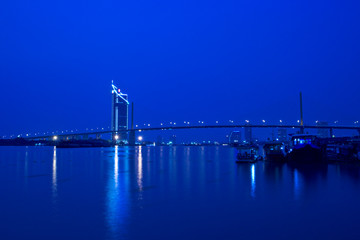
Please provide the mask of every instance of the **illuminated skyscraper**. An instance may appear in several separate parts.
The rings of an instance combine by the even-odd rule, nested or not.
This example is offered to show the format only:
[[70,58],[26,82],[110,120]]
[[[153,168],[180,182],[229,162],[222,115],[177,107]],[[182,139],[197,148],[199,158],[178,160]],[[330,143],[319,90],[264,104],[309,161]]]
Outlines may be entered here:
[[111,127],[112,131],[118,132],[117,134],[115,133],[119,138],[117,138],[121,141],[127,141],[127,134],[126,130],[128,130],[128,107],[129,103],[128,99],[128,95],[121,92],[122,91],[118,88],[112,83],[112,123]]

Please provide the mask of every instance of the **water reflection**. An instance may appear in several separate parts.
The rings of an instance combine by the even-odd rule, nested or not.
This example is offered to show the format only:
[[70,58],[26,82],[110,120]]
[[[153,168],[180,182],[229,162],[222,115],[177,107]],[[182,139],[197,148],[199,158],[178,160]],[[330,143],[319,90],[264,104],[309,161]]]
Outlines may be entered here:
[[255,177],[255,164],[252,164],[251,167],[251,195],[254,199],[255,195],[255,190],[256,186]]
[[[108,181],[107,185],[106,202],[107,207],[106,216],[107,223],[109,231],[109,239],[117,239],[125,234],[125,229],[124,225],[126,218],[128,214],[129,202],[129,188],[128,157],[129,155],[128,150],[123,151],[120,160],[119,157],[119,147],[115,145],[114,152],[113,164],[108,166]],[[119,168],[125,167],[124,171],[120,173]],[[111,159],[109,162],[112,163]]]
[[185,168],[186,170],[184,174],[185,174],[185,177],[186,183],[189,187],[191,183],[190,174],[191,170],[190,165],[190,147],[185,147],[184,150],[184,160]]
[[55,145],[53,151],[52,168],[52,191],[53,199],[55,200],[57,196],[57,150]]
[[[28,174],[28,167],[29,163],[28,165],[29,159],[29,153],[27,149],[29,148],[27,147],[26,146],[25,158],[24,173],[25,176],[28,176],[29,172]],[[27,178],[25,178],[25,184],[27,187]]]
[[264,165],[265,171],[264,171],[267,182],[275,185],[277,190],[281,191],[285,187],[291,187],[291,191],[295,200],[301,199],[303,194],[308,194],[317,191],[317,183],[321,181],[326,183],[328,168],[328,164],[319,164],[297,163],[287,163],[265,162]]
[[339,163],[341,164],[335,164],[330,167],[332,167],[336,169],[337,174],[341,177],[341,176],[345,176],[352,180],[352,181],[354,184],[358,184],[360,180],[360,170],[358,165],[354,166],[353,164],[343,164]]
[[[121,147],[101,149],[60,149],[58,153],[56,148],[4,148],[0,153],[0,178],[3,183],[0,187],[4,194],[0,199],[1,215],[6,223],[5,233],[0,234],[0,238],[13,233],[16,239],[45,239],[49,236],[56,236],[60,239],[76,235],[81,239],[186,239],[191,232],[196,239],[249,239],[277,238],[290,239],[295,232],[299,234],[298,239],[314,238],[318,236],[337,239],[359,239],[360,231],[355,231],[360,211],[357,204],[360,199],[360,167],[355,164],[304,164],[276,163],[261,161],[254,164],[236,164],[232,155],[233,149],[222,147],[178,147],[133,148]],[[57,204],[52,204],[52,199],[56,199]],[[67,175],[70,181],[65,182]],[[263,228],[267,231],[256,231]],[[177,148],[176,156],[173,149]]]
[[295,163],[289,163],[288,166],[293,175],[294,193],[294,198],[299,200],[301,194],[307,194],[319,191],[318,190],[318,182],[326,182],[328,169],[328,164],[317,164]]
[[236,164],[237,173],[241,180],[240,180],[244,186],[247,190],[247,194],[250,195],[251,198],[255,198],[256,194],[256,167],[258,163],[243,163],[239,164]]
[[140,191],[139,198],[143,198],[142,197],[141,193],[143,189],[143,182],[142,184],[143,178],[143,169],[142,162],[143,164],[142,150],[142,146],[139,146],[138,148],[137,165],[137,182],[139,190]]
[[283,174],[285,164],[284,163],[274,162],[270,162],[272,161],[267,162],[265,161],[263,165],[264,169],[265,176],[267,181],[278,184],[282,182],[284,177]]
[[119,171],[118,166],[119,162],[118,164],[119,160],[118,155],[118,146],[115,146],[114,162],[114,177],[115,189],[117,189],[118,185],[118,177]]
[[300,185],[299,174],[297,169],[294,169],[293,175],[294,181],[293,179],[294,185],[294,198],[297,200],[299,198],[300,192]]

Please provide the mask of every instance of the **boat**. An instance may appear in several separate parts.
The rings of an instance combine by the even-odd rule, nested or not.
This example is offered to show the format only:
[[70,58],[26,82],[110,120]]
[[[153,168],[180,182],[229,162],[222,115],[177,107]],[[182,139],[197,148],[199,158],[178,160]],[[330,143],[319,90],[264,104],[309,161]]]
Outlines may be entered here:
[[282,142],[278,142],[278,141],[276,142],[270,142],[266,143],[263,147],[265,154],[265,160],[270,161],[285,161],[286,152],[285,149],[285,144]]
[[236,157],[236,163],[253,163],[259,160],[261,160],[261,158],[258,154],[258,147],[254,145],[241,145],[237,147],[237,151],[238,150]]
[[329,161],[338,161],[342,162],[347,161],[358,161],[359,159],[357,150],[355,145],[350,143],[339,143],[337,144],[327,144],[326,147],[326,159]]
[[322,148],[319,140],[317,136],[309,134],[297,134],[292,136],[291,143],[292,148],[289,151],[288,157],[289,161],[304,162],[321,162],[324,160],[324,156]]

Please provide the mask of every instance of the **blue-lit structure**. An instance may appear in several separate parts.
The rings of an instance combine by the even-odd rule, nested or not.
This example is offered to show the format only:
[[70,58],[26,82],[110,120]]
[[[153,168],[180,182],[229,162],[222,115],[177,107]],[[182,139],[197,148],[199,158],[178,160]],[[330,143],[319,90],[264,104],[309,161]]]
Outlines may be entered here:
[[127,141],[128,119],[128,107],[129,103],[128,99],[128,95],[121,92],[121,90],[115,86],[113,82],[112,83],[112,114],[111,129],[114,133],[113,132],[113,137],[117,140],[123,141]]
[[234,145],[239,145],[241,142],[241,132],[239,131],[235,131],[231,132],[231,133],[229,137],[229,144]]

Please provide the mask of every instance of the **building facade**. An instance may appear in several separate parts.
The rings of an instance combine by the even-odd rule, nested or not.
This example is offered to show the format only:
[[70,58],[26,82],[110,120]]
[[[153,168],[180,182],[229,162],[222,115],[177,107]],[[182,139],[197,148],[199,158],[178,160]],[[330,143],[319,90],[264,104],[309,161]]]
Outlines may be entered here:
[[112,135],[116,136],[116,140],[123,141],[127,141],[128,119],[129,112],[128,105],[129,107],[128,95],[121,92],[122,91],[118,88],[112,83],[112,115],[111,128],[115,133]]

